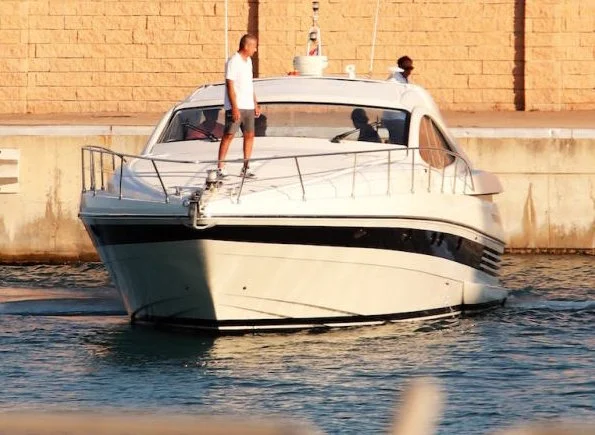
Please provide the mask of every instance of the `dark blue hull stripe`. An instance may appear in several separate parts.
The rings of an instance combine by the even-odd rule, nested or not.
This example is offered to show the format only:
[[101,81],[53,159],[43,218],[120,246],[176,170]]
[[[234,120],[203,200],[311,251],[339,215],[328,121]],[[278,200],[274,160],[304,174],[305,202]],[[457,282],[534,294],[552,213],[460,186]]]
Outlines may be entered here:
[[113,245],[170,242],[189,240],[214,240],[272,244],[285,244],[375,249],[406,252],[432,256],[442,258],[466,265],[492,276],[497,276],[497,272],[481,269],[482,256],[487,250],[493,256],[499,255],[482,244],[453,234],[421,229],[382,227],[354,227],[257,225],[218,225],[207,229],[199,230],[180,224],[144,224],[130,225],[108,224],[93,224],[88,226],[89,233],[98,247]]

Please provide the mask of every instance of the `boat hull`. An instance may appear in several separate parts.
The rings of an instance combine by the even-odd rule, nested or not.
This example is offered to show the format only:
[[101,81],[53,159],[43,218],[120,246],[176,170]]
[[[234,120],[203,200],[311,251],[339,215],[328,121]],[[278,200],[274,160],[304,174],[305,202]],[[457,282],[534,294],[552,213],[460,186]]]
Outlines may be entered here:
[[91,219],[86,224],[100,254],[121,294],[131,320],[225,332],[245,332],[259,330],[299,329],[377,324],[386,322],[458,316],[469,310],[483,309],[504,303],[507,293],[498,286],[496,277],[481,268],[486,246],[455,235],[417,228],[272,226],[265,229],[252,225],[217,226],[199,230],[175,222],[145,225],[101,222]]

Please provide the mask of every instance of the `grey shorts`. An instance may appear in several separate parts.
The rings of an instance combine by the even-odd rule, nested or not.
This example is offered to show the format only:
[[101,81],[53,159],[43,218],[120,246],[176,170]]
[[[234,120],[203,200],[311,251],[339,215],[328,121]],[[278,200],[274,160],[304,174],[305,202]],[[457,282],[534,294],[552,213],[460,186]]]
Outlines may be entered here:
[[233,121],[232,112],[231,110],[225,110],[225,122],[224,133],[225,135],[230,134],[235,135],[241,126],[242,133],[254,133],[255,129],[255,121],[254,123],[255,114],[254,109],[240,109],[240,119],[235,122]]

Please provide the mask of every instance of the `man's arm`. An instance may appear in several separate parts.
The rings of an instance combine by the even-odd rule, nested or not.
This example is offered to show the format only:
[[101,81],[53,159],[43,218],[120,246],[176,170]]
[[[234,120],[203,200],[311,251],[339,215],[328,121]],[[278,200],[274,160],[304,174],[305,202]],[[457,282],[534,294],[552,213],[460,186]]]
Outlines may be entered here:
[[255,111],[255,117],[259,117],[261,113],[260,110],[260,109],[256,96],[255,92],[254,91],[253,96]]
[[226,78],[226,88],[228,95],[232,108],[232,117],[234,121],[238,121],[240,118],[240,113],[238,108],[236,95],[234,87],[234,81]]

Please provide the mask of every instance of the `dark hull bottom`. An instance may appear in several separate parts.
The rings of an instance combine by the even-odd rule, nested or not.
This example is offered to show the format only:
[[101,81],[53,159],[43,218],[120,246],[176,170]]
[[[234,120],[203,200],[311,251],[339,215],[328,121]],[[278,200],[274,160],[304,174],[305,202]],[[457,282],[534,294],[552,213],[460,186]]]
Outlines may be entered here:
[[151,325],[158,328],[169,329],[178,329],[202,332],[217,335],[241,335],[251,333],[280,333],[295,332],[307,330],[312,332],[323,331],[335,328],[344,328],[379,325],[395,322],[407,321],[445,319],[478,314],[487,310],[493,309],[504,305],[506,299],[479,304],[469,305],[460,305],[436,309],[413,312],[365,316],[350,316],[319,318],[298,318],[238,320],[217,321],[213,320],[151,316],[141,316],[134,319],[133,324]]

